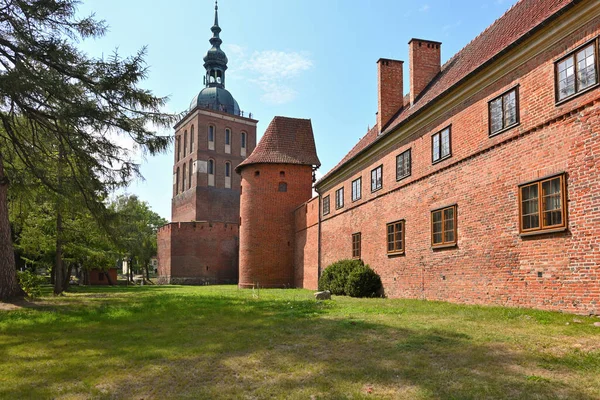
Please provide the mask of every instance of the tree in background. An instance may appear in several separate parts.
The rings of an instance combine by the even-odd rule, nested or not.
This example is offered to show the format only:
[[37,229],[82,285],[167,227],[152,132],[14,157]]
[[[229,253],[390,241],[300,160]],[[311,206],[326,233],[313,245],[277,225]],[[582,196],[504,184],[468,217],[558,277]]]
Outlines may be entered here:
[[[78,50],[75,44],[77,40],[104,35],[106,28],[104,23],[91,17],[75,19],[77,0],[0,0],[0,171],[0,301],[21,294],[16,278],[16,269],[8,211],[9,176],[14,176],[6,170],[18,164],[56,196],[56,277],[63,280],[66,273],[62,260],[64,210],[68,207],[65,200],[72,197],[74,190],[79,194],[81,201],[97,221],[101,221],[106,209],[102,192],[113,190],[139,174],[139,166],[131,160],[130,150],[115,144],[116,135],[126,135],[145,153],[154,154],[166,150],[171,138],[155,134],[152,127],[169,126],[177,117],[160,112],[166,100],[138,87],[138,83],[146,77],[147,69],[143,59],[145,48],[130,58],[122,58],[116,53],[107,59],[92,58]],[[56,295],[63,290],[55,286]]]

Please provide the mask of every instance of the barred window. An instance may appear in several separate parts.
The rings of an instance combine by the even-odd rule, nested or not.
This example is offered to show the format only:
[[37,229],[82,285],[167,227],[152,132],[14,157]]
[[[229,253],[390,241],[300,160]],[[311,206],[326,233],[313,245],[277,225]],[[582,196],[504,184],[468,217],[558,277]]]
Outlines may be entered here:
[[450,127],[448,127],[437,133],[432,136],[432,159],[433,163],[440,161],[451,156],[451,132]]
[[323,215],[328,215],[330,212],[330,196],[328,195],[324,197],[322,201],[322,211]]
[[210,125],[208,129],[208,141],[210,142],[214,142],[214,138],[215,130],[214,126]]
[[357,233],[352,234],[352,257],[355,258],[359,259],[361,256],[361,233],[359,232]]
[[396,157],[396,175],[397,181],[407,177],[411,175],[411,149],[408,149]]
[[227,128],[225,131],[225,145],[230,145],[231,135],[231,130]]
[[566,227],[566,205],[565,180],[564,175],[554,177],[523,185],[519,188],[520,216],[520,232],[523,233],[558,229]]
[[342,208],[344,205],[344,189],[343,187],[335,191],[336,205],[336,209]]
[[361,198],[362,184],[362,180],[360,177],[353,181],[352,182],[351,195],[352,201],[356,201],[360,199]]
[[404,220],[390,223],[386,224],[387,234],[387,254],[396,253],[400,253],[404,252]]
[[378,190],[382,188],[382,172],[383,166],[381,165],[371,171],[371,191],[373,192]]
[[518,88],[514,88],[490,101],[488,105],[489,113],[489,136],[493,135],[518,124],[519,120],[518,97]]
[[192,125],[190,129],[190,153],[194,151],[194,125]]
[[247,133],[243,132],[241,134],[241,148],[246,148],[246,134]]
[[448,207],[431,212],[432,236],[432,246],[447,246],[456,244],[457,240],[456,221],[456,205]]
[[597,50],[597,38],[594,41],[575,51],[558,61],[555,65],[556,93],[556,100],[559,101],[566,99],[598,83]]

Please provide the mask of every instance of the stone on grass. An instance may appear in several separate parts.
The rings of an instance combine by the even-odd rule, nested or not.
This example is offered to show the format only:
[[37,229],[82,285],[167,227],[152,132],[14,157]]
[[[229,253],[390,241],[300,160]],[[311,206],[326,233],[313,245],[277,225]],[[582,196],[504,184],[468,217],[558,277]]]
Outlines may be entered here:
[[600,322],[595,322],[593,325],[596,327],[600,327]]
[[331,292],[328,290],[324,291],[314,293],[316,300],[330,300],[331,298]]

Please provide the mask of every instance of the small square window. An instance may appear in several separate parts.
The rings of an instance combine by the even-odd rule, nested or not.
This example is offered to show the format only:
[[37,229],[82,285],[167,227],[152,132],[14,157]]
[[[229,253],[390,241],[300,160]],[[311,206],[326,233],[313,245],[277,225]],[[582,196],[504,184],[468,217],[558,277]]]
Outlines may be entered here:
[[560,229],[566,227],[566,208],[565,177],[561,175],[520,186],[519,195],[520,232],[525,233]]
[[411,149],[408,149],[396,157],[396,166],[397,172],[396,176],[397,180],[400,180],[407,177],[411,175]]
[[432,243],[432,247],[444,247],[454,245],[457,243],[457,218],[456,205],[437,210],[431,212],[431,221]]
[[352,257],[356,259],[360,259],[361,257],[361,232],[352,234]]
[[387,254],[398,254],[404,252],[405,237],[404,220],[400,221],[386,224],[387,236]]
[[437,133],[432,136],[432,162],[435,163],[451,156],[451,129],[452,128],[448,127]]
[[353,202],[359,200],[361,197],[362,184],[362,180],[360,177],[353,181],[352,180],[352,184],[351,197]]
[[556,62],[555,69],[556,101],[558,102],[572,97],[585,90],[598,84],[598,68],[597,51],[598,43],[596,38],[593,41],[577,49],[560,60]]
[[382,188],[382,174],[383,166],[381,165],[371,171],[371,192],[374,192]]
[[518,88],[517,86],[498,97],[492,100],[488,104],[489,130],[489,136],[494,135],[515,126],[519,123]]
[[344,189],[343,187],[335,191],[336,205],[336,209],[339,209],[343,207],[344,205]]

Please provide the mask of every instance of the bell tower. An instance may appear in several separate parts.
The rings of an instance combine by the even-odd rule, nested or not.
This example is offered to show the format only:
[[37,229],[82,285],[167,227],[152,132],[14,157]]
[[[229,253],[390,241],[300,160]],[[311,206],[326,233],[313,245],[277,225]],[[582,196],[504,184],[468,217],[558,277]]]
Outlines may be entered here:
[[252,118],[252,114],[242,111],[237,102],[225,86],[225,76],[228,60],[222,48],[221,29],[218,18],[218,6],[215,1],[214,23],[211,28],[212,36],[209,40],[211,46],[203,58],[205,71],[204,86],[193,98],[183,118],[174,125],[175,129],[171,224],[169,229],[159,230],[159,276],[161,282],[198,284],[213,283],[237,283],[238,259],[238,238],[240,207],[240,176],[234,173],[236,167],[251,154],[256,145],[256,127],[258,121]]

